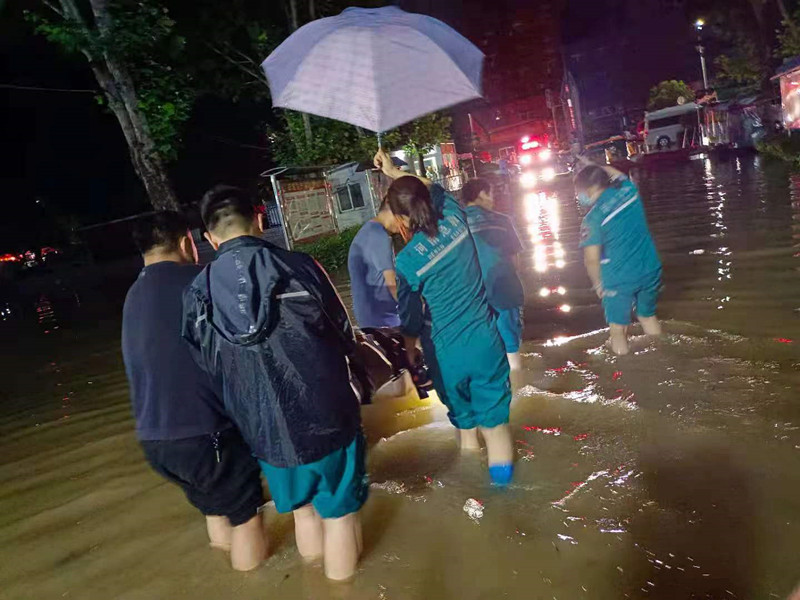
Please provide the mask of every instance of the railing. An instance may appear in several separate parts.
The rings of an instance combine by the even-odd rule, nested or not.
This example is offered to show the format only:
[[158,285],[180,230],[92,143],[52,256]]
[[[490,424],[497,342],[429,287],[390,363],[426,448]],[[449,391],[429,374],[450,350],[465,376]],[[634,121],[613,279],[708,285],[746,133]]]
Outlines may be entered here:
[[265,205],[265,223],[269,228],[278,227],[282,227],[283,225],[281,221],[280,212],[277,205],[273,200]]
[[440,184],[446,191],[454,192],[461,189],[468,178],[465,172],[462,171],[454,172],[449,175],[434,177],[431,179],[436,183]]

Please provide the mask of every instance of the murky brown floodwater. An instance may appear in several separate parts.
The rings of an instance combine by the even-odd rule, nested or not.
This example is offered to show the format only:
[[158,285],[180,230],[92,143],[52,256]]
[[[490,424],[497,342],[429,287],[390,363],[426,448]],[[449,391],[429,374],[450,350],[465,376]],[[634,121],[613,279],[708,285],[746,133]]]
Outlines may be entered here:
[[[174,487],[163,482],[146,467],[133,435],[114,321],[14,337],[5,336],[0,434],[0,599],[168,599],[470,599],[783,598],[800,579],[800,309],[800,178],[750,156],[725,163],[702,161],[637,175],[665,267],[666,290],[659,309],[668,333],[656,346],[636,339],[634,355],[615,359],[603,346],[602,315],[588,288],[577,247],[579,216],[567,181],[551,196],[534,194],[518,200],[518,224],[531,246],[526,258],[526,382],[511,414],[520,461],[514,486],[502,494],[489,488],[480,459],[459,457],[442,408],[411,401],[367,407],[364,421],[374,444],[370,458],[374,492],[364,512],[366,552],[357,581],[348,586],[328,586],[317,568],[303,567],[294,548],[290,518],[268,513],[275,554],[263,568],[244,576],[230,571],[223,555],[206,548],[203,522]],[[470,498],[484,505],[470,517],[463,509]]]

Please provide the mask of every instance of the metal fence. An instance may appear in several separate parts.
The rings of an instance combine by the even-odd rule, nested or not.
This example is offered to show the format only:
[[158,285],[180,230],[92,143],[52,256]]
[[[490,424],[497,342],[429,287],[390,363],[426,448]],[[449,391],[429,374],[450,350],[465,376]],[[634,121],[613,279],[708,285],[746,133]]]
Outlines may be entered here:
[[444,189],[451,192],[455,192],[461,189],[468,178],[467,174],[463,171],[455,171],[449,175],[436,177],[432,179],[435,183],[440,184]]
[[265,213],[266,217],[265,221],[266,225],[270,228],[277,227],[282,227],[283,225],[281,221],[280,212],[276,202],[273,200],[266,203],[265,208]]

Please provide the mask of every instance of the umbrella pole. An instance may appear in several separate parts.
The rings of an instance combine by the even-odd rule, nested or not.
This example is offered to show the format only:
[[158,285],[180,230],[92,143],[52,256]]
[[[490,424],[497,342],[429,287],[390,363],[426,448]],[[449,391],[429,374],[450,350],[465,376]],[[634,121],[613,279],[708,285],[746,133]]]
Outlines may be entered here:
[[382,133],[378,131],[377,135],[378,149],[381,150],[382,148]]

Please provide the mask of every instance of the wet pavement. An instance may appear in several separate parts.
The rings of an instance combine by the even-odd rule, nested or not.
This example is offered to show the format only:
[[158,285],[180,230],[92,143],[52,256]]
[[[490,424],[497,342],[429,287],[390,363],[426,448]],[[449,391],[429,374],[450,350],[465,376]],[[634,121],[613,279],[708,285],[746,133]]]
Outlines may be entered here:
[[667,333],[658,344],[636,337],[631,356],[616,358],[605,348],[602,315],[585,275],[577,247],[580,216],[568,182],[515,199],[516,221],[528,248],[523,260],[527,298],[524,384],[513,406],[512,421],[519,459],[515,484],[505,493],[489,488],[480,456],[459,456],[442,406],[408,399],[365,408],[373,492],[364,514],[366,553],[354,584],[330,586],[317,567],[303,566],[294,548],[290,519],[267,511],[274,555],[264,567],[246,576],[229,571],[224,555],[207,549],[203,523],[176,488],[163,482],[146,467],[134,438],[118,348],[118,323],[113,319],[87,319],[48,333],[1,330],[3,387],[0,391],[0,599],[111,598],[451,599],[785,598],[800,577],[800,176],[750,155],[726,162],[700,161],[633,175],[640,185],[665,270],[665,290],[659,309]]

